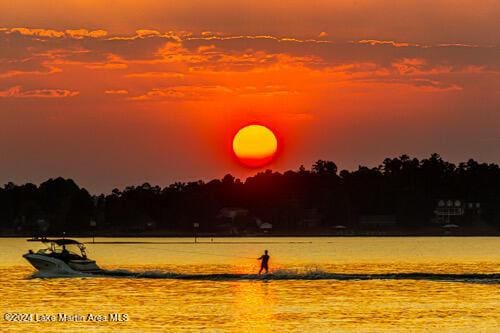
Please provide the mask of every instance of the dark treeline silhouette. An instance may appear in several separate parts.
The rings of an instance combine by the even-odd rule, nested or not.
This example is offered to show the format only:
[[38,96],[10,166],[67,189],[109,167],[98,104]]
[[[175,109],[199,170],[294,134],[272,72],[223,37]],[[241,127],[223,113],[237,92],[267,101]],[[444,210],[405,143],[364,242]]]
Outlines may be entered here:
[[[38,233],[57,234],[64,232],[78,234],[90,234],[93,228],[104,234],[137,234],[148,231],[152,234],[179,234],[193,232],[193,223],[199,223],[199,233],[223,234],[229,231],[258,232],[257,224],[265,222],[272,224],[272,233],[291,234],[312,230],[323,232],[344,230],[383,229],[383,225],[363,223],[384,218],[395,222],[390,228],[403,231],[436,228],[436,206],[458,201],[462,203],[472,202],[481,207],[474,216],[449,217],[444,223],[459,223],[460,227],[484,226],[494,233],[500,229],[500,167],[495,164],[480,163],[473,160],[456,165],[443,160],[437,153],[421,160],[404,155],[397,158],[386,158],[380,166],[371,168],[363,166],[354,171],[338,171],[335,162],[319,160],[308,170],[301,166],[297,171],[275,172],[268,170],[260,172],[243,182],[230,175],[206,182],[175,183],[163,188],[146,183],[139,186],[129,186],[122,190],[115,189],[108,195],[93,196],[70,179],[51,179],[37,186],[32,184],[16,185],[10,182],[0,189],[0,228],[5,235]],[[244,214],[224,214],[224,209],[236,211],[240,209]]]

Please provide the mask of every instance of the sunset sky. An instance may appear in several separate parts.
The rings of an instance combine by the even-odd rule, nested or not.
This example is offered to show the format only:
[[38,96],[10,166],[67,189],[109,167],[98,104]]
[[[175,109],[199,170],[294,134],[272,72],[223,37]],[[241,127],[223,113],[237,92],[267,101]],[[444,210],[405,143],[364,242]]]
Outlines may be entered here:
[[146,182],[163,186],[175,181],[207,180],[221,177],[227,173],[244,178],[258,171],[238,164],[230,153],[232,136],[243,126],[253,123],[264,124],[275,131],[282,147],[281,153],[267,168],[280,171],[311,165],[317,159],[334,160],[341,169],[354,169],[361,165],[377,166],[384,158],[407,154],[423,158],[436,151],[446,159],[456,162],[472,157],[483,161],[500,163],[500,6],[497,0],[371,1],[271,1],[187,0],[165,1],[4,1],[0,1],[0,185],[9,181],[38,183],[50,177],[70,177],[94,193],[109,192],[114,188]]

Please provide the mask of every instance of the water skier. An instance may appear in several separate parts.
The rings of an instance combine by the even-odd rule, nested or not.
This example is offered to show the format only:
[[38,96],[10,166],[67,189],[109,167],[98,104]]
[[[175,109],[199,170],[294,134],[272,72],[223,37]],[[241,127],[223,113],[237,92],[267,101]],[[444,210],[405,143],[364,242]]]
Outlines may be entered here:
[[270,256],[268,254],[268,250],[265,250],[264,254],[260,257],[259,256],[258,260],[261,260],[261,266],[259,272],[260,275],[263,269],[267,275],[268,271],[268,264]]

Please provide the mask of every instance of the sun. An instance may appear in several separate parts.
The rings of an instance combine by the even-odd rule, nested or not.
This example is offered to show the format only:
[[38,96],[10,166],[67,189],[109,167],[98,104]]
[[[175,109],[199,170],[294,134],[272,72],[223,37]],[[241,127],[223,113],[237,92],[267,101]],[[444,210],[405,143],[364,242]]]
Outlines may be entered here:
[[234,136],[232,146],[234,154],[242,164],[248,167],[257,168],[267,165],[272,161],[276,154],[278,147],[278,141],[276,135],[268,128],[262,125],[253,124],[241,128]]

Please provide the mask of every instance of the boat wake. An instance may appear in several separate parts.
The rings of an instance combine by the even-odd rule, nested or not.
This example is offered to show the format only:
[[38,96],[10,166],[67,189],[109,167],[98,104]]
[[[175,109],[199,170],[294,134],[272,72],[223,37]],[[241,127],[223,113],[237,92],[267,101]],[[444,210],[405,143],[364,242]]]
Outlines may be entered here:
[[343,274],[326,272],[317,270],[311,271],[301,272],[285,270],[279,270],[265,275],[251,274],[220,273],[212,274],[185,274],[170,272],[147,271],[143,272],[134,272],[123,270],[113,270],[111,271],[104,271],[99,275],[122,277],[149,278],[189,280],[210,280],[223,281],[246,280],[409,280],[432,280],[472,282],[479,281],[483,282],[490,281],[493,283],[500,283],[500,274],[449,274],[427,273],[394,273],[372,274]]
[[48,278],[46,279],[55,278],[64,278],[83,277],[87,277],[92,278],[96,277],[96,274],[87,273],[79,272],[62,272],[64,271],[54,272],[37,271],[35,272],[28,277],[31,278]]
[[36,273],[31,277],[38,278],[81,277],[86,278],[101,277],[122,278],[163,279],[179,280],[222,281],[241,281],[298,280],[336,280],[340,281],[349,280],[416,280],[439,281],[496,284],[500,284],[500,273],[484,274],[471,273],[461,274],[433,273],[418,272],[400,273],[354,274],[326,272],[319,270],[302,271],[286,270],[278,270],[271,273],[262,275],[254,274],[223,273],[203,274],[189,274],[173,272],[157,271],[134,271],[118,269],[116,270],[103,270],[97,273],[80,273],[72,275],[51,273],[49,274]]

